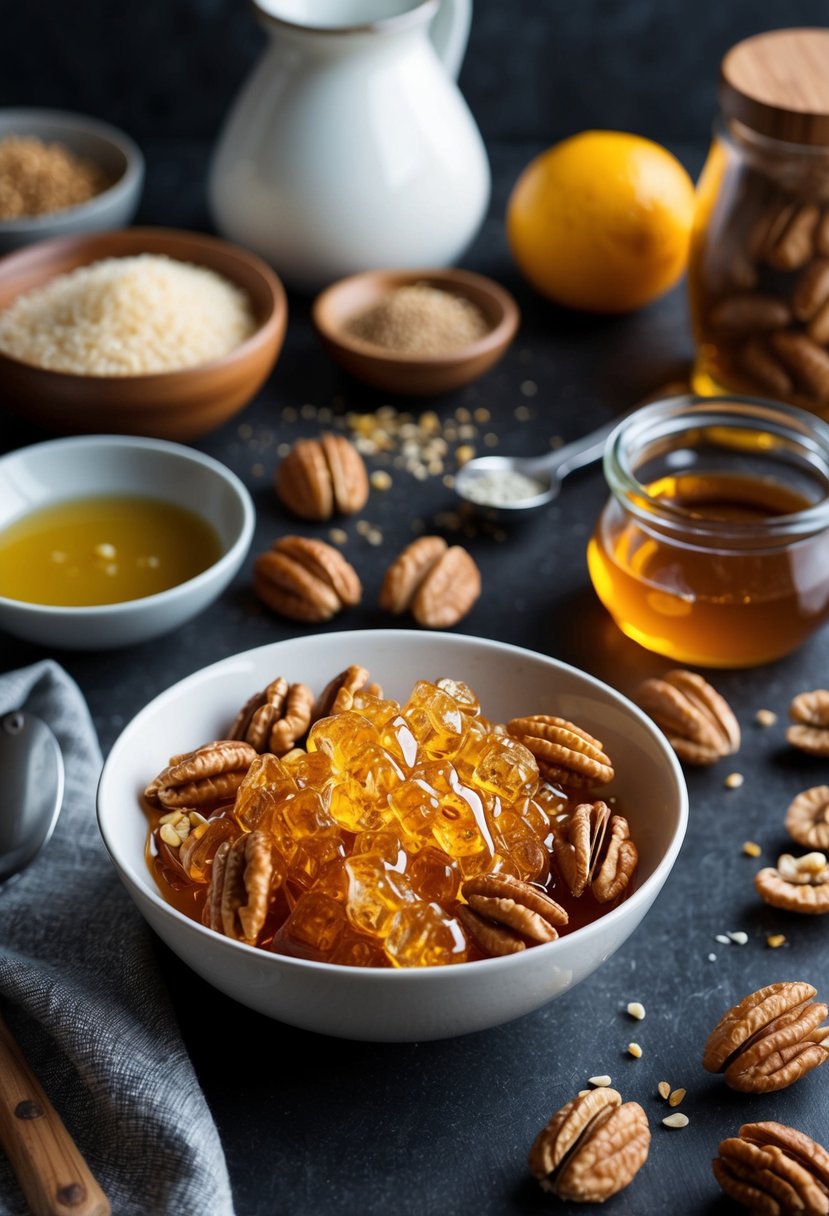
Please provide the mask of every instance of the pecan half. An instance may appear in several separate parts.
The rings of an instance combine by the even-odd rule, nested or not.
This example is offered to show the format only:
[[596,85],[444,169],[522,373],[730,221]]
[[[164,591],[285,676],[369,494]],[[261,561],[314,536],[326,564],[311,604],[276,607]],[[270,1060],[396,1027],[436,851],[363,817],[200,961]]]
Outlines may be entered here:
[[758,292],[747,292],[722,298],[714,305],[709,315],[709,321],[716,328],[730,334],[750,334],[766,330],[772,330],[785,326],[791,319],[791,313],[787,304],[778,297]]
[[647,1117],[641,1106],[634,1102],[622,1103],[620,1094],[609,1086],[588,1091],[576,1097],[554,1114],[537,1136],[530,1150],[528,1162],[531,1172],[544,1189],[565,1200],[600,1203],[628,1186],[647,1159],[650,1143],[650,1132]]
[[829,691],[820,689],[799,694],[790,702],[789,713],[793,723],[786,732],[786,738],[791,745],[809,754],[820,756],[829,756]]
[[308,687],[300,683],[290,685],[283,677],[278,677],[263,690],[250,698],[239,712],[230,729],[228,737],[232,739],[242,739],[251,744],[258,753],[270,752],[280,757],[289,752],[310,727],[314,695]]
[[263,928],[273,894],[281,884],[283,875],[268,835],[264,832],[254,831],[237,838],[233,843],[225,841],[219,846],[214,857],[203,916],[203,921],[208,927],[236,940],[254,943]]
[[446,628],[455,624],[469,612],[481,593],[480,572],[472,557],[461,545],[448,546],[445,540],[437,536],[425,536],[417,539],[404,549],[386,571],[379,597],[379,608],[396,615],[409,611],[418,623],[428,628]]
[[814,915],[821,915],[829,912],[829,864],[823,852],[812,852],[797,858],[789,854],[782,854],[778,859],[776,867],[765,867],[756,874],[754,882],[758,894],[768,904],[789,911]]
[[823,401],[829,396],[829,354],[820,346],[804,333],[792,330],[781,330],[769,336],[769,344],[771,348],[801,387],[808,393]]
[[363,691],[370,695],[381,696],[383,692],[376,683],[369,684],[369,671],[358,665],[352,665],[332,679],[325,687],[313,706],[311,716],[312,722],[317,722],[320,718],[350,710],[353,706],[355,692]]
[[829,1152],[803,1132],[776,1122],[766,1121],[741,1126],[738,1136],[723,1140],[719,1146],[719,1156],[711,1162],[715,1178],[726,1194],[747,1209],[762,1216],[825,1216],[829,1213]]
[[533,715],[507,721],[507,732],[518,740],[535,756],[542,779],[554,785],[562,785],[572,788],[590,788],[607,783],[614,778],[614,769],[608,756],[604,753],[602,743],[577,726],[565,719],[544,715]]
[[663,676],[644,680],[636,691],[635,700],[664,732],[680,760],[695,765],[708,765],[739,750],[741,738],[739,725],[727,701],[705,680],[697,674],[683,669],[673,669]]
[[565,910],[542,890],[526,882],[507,875],[479,875],[464,881],[461,893],[468,903],[457,906],[456,914],[464,927],[482,949],[491,955],[502,955],[520,952],[531,946],[554,940],[558,937],[557,927],[567,924],[568,916]]
[[829,849],[829,786],[821,785],[803,791],[794,798],[786,813],[785,826],[791,837],[801,845],[822,850]]
[[369,495],[369,484],[363,457],[346,437],[326,432],[317,439],[299,439],[277,467],[274,480],[276,494],[285,507],[300,518],[311,520],[327,520],[335,513],[351,514],[364,507]]
[[787,271],[798,269],[806,264],[813,255],[815,246],[815,233],[821,217],[820,209],[817,204],[781,201],[773,205],[760,218],[751,237],[754,254],[775,269]]
[[748,1093],[765,1093],[785,1088],[829,1058],[829,1048],[823,1044],[829,1035],[829,1028],[820,1026],[829,1010],[822,1002],[812,1001],[816,990],[806,982],[779,982],[767,986],[747,996],[723,1016],[708,1038],[703,1055],[703,1067],[710,1072],[722,1072],[729,1088]]
[[357,573],[339,551],[322,541],[298,536],[284,536],[273,543],[270,550],[257,556],[254,562],[253,589],[258,598],[275,613],[294,620],[316,622],[328,620],[345,607],[357,605],[362,597],[362,587]]
[[233,740],[219,740],[201,746],[193,751],[172,757],[167,767],[152,780],[144,790],[144,796],[150,803],[171,808],[198,808],[203,814],[227,802],[232,802],[236,792],[257,753],[247,742]]
[[554,857],[560,872],[573,896],[579,898],[588,886],[599,903],[608,903],[625,890],[638,863],[638,854],[635,844],[630,838],[629,825],[624,817],[611,814],[609,807],[602,801],[579,804],[557,832],[554,847]]

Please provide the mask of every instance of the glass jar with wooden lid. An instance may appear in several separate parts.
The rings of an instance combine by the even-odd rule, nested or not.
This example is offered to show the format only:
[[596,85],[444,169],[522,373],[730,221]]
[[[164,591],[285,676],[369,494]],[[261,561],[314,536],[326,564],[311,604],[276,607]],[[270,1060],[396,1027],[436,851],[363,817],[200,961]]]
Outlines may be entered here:
[[709,154],[697,187],[697,209],[688,274],[691,314],[696,350],[693,387],[700,394],[728,391],[766,396],[829,417],[829,29],[804,28],[768,31],[739,42],[723,57],[720,79],[720,109]]

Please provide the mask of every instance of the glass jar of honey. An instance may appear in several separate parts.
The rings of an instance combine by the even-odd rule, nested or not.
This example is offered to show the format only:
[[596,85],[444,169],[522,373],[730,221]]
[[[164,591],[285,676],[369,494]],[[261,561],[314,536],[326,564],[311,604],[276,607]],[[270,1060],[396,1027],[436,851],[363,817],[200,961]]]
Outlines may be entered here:
[[771,397],[829,417],[829,70],[829,29],[772,30],[746,39],[728,51],[721,64],[720,109],[709,154],[697,186],[697,205],[689,259],[688,290],[696,353],[692,384],[698,394],[733,392]]
[[604,472],[611,493],[588,546],[588,568],[597,595],[624,633],[645,647],[685,664],[715,667],[748,667],[777,659],[801,645],[829,616],[829,425],[805,411],[757,398],[678,396],[646,405],[623,419],[609,438],[604,458]]

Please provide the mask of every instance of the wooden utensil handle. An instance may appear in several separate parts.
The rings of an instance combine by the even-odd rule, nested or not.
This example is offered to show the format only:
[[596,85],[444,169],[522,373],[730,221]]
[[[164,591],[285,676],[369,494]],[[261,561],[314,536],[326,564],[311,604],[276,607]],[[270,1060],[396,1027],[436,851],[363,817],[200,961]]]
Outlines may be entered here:
[[17,1176],[33,1216],[109,1216],[112,1208],[62,1121],[29,1067],[4,1021],[0,1017],[0,1141]]

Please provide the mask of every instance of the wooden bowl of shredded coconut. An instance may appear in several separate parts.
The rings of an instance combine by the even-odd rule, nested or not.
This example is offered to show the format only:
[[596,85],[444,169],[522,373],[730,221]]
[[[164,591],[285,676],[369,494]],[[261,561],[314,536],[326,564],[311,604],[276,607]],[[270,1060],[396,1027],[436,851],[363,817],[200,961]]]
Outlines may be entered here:
[[185,441],[211,431],[243,408],[271,373],[283,343],[287,320],[286,294],[276,275],[257,256],[215,237],[177,230],[130,228],[97,235],[41,242],[0,259],[0,372],[6,404],[37,424],[57,433],[128,433]]
[[380,270],[355,274],[330,285],[314,301],[312,316],[316,330],[330,355],[357,379],[389,392],[410,395],[435,395],[454,390],[478,378],[499,360],[515,337],[520,318],[518,306],[509,292],[489,277],[464,270],[452,268],[436,270]]

